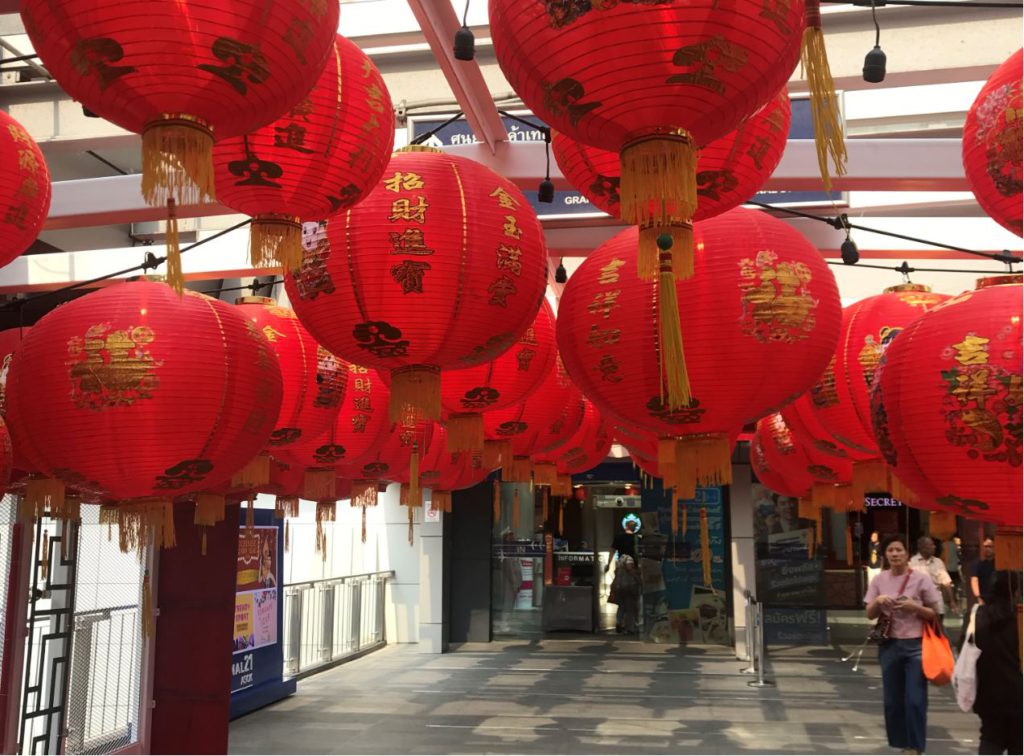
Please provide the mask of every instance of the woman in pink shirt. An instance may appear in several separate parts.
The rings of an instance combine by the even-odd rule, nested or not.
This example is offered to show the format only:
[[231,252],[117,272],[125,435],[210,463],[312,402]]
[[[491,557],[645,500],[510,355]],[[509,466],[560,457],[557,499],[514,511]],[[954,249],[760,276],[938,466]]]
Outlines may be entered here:
[[883,685],[886,730],[889,744],[905,753],[924,753],[926,740],[927,698],[927,683],[922,670],[921,657],[921,640],[924,622],[934,622],[941,598],[933,582],[928,576],[910,569],[908,548],[901,536],[886,539],[882,550],[887,567],[870,582],[865,598],[867,619],[875,620],[884,614],[891,619],[889,638],[880,645],[879,654]]

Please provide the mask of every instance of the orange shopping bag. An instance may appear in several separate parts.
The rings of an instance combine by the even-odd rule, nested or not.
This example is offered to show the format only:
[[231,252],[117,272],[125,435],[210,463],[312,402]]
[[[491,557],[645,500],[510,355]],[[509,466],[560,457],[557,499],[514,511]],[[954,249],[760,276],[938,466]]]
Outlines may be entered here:
[[924,624],[922,639],[922,666],[925,677],[934,684],[940,686],[949,684],[952,679],[954,667],[954,659],[948,639],[938,626],[930,622]]

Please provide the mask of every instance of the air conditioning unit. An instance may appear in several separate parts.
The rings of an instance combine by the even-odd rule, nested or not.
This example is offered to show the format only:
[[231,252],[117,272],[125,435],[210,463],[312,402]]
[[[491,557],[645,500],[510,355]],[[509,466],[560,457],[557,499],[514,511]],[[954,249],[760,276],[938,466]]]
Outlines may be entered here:
[[[166,238],[167,220],[140,222],[131,224],[131,237],[136,241],[142,242],[163,243]],[[182,244],[193,243],[197,240],[197,232],[199,227],[198,218],[183,218],[178,220],[179,239]]]

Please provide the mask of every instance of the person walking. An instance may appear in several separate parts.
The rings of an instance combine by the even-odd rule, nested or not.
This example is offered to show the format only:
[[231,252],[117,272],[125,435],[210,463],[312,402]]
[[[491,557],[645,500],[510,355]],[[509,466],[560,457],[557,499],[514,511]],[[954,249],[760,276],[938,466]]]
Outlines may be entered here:
[[985,590],[995,570],[994,563],[995,552],[994,547],[994,541],[992,537],[986,537],[981,541],[980,556],[973,568],[970,581],[971,604],[982,603]]
[[1002,570],[992,574],[992,579],[980,588],[983,602],[979,602],[975,623],[975,642],[981,653],[977,660],[976,675],[977,686],[973,711],[981,718],[979,754],[1024,754],[1024,730],[1022,726],[1022,678],[1019,650],[1018,631],[1014,602],[1020,591],[1020,579],[1018,574]]
[[911,568],[929,577],[939,592],[940,598],[938,613],[938,621],[941,626],[947,608],[955,615],[957,611],[952,589],[952,580],[943,561],[936,556],[936,545],[934,539],[926,535],[920,537],[917,542],[918,553],[911,558],[909,563]]
[[[616,621],[616,633],[636,632],[636,602],[639,596],[640,583],[638,565],[637,529],[638,519],[633,516],[627,516],[623,521],[623,531],[616,534],[609,550],[609,560],[605,567],[605,573],[615,564],[616,572],[612,582],[612,592],[617,602]],[[623,564],[624,557],[630,557],[632,569]],[[632,617],[632,629],[626,628],[626,621]],[[626,592],[620,597],[620,586],[626,586]],[[634,577],[636,587],[633,589]],[[623,574],[619,576],[620,569]]]
[[889,745],[906,753],[923,753],[925,749],[927,713],[927,683],[922,668],[921,656],[923,623],[936,620],[941,597],[932,580],[926,574],[910,569],[908,548],[902,537],[896,536],[885,540],[882,551],[886,568],[871,581],[865,596],[866,615],[870,621],[885,617],[889,624],[888,639],[882,642],[879,649],[879,659],[882,670],[885,724]]

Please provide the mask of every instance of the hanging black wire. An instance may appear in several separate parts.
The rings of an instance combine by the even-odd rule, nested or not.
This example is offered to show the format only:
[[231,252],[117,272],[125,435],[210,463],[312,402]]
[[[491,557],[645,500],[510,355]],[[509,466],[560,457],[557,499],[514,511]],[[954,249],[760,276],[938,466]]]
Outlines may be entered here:
[[[906,275],[916,272],[946,273],[975,274],[982,276],[993,275],[1005,275],[1009,272],[1005,270],[952,269],[948,268],[930,268],[910,267],[905,262],[900,266],[889,266],[863,263],[859,263],[854,267],[858,269],[863,268],[892,271]],[[844,266],[845,264],[840,260],[825,260],[829,265]]]
[[428,139],[449,125],[463,117],[463,113],[461,110],[445,121],[429,131],[422,134],[413,139],[410,144],[415,145],[419,145],[424,143]]

